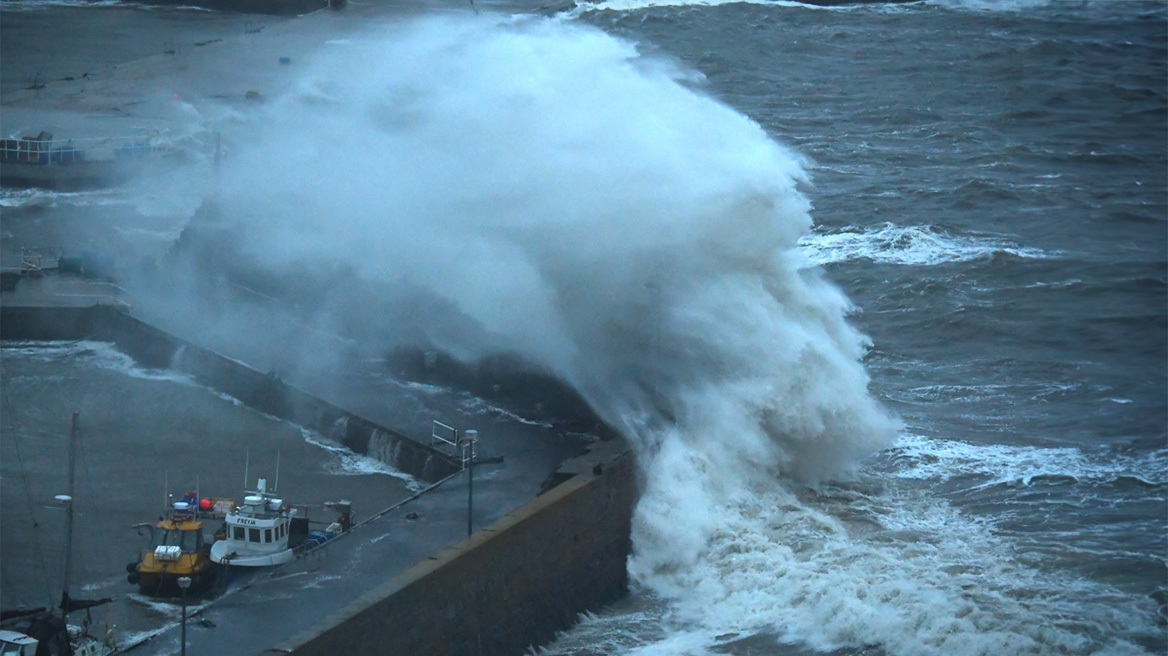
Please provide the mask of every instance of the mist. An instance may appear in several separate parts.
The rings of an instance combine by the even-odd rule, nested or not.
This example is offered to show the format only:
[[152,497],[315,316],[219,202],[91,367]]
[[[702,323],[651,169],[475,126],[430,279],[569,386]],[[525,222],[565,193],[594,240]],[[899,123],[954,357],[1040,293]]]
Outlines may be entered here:
[[[703,558],[721,508],[758,487],[841,476],[893,439],[900,425],[872,399],[862,361],[869,342],[846,320],[854,306],[799,250],[796,242],[812,227],[809,180],[800,157],[770,138],[758,124],[701,91],[701,76],[673,62],[641,55],[633,44],[589,27],[543,19],[513,19],[486,15],[427,19],[389,26],[327,46],[286,95],[270,100],[234,134],[222,167],[217,204],[238,223],[227,258],[253,266],[322,331],[344,335],[348,347],[377,353],[401,344],[435,349],[467,362],[498,353],[514,354],[568,384],[635,447],[646,486],[634,521],[633,579],[646,582]],[[302,345],[301,357],[319,357],[330,345]],[[221,306],[220,316],[239,319],[251,311]]]

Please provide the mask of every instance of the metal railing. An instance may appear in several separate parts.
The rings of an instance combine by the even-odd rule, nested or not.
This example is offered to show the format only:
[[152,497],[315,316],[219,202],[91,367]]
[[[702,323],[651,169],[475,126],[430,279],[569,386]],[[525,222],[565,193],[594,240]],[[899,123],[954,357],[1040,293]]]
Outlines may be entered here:
[[158,143],[153,137],[114,137],[55,140],[46,132],[34,137],[26,137],[0,140],[0,163],[5,164],[19,163],[45,166],[74,164],[90,161],[114,161],[135,159],[142,156],[172,151],[170,146]]
[[464,470],[472,460],[478,458],[476,449],[477,441],[477,431],[464,431],[461,436],[459,430],[433,419],[430,446],[441,448],[441,445],[448,445],[453,451],[455,456],[460,458]]
[[59,261],[62,256],[62,250],[57,247],[39,247],[35,248],[21,247],[21,271],[26,275],[35,275],[42,274],[47,270],[56,271],[59,266]]

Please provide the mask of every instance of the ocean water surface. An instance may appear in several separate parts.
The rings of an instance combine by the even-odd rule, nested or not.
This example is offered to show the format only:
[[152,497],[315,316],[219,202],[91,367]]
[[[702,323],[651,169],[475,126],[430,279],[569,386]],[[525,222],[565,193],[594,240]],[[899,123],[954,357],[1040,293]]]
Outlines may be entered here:
[[[652,470],[637,514],[630,567],[636,591],[629,600],[584,621],[541,654],[609,654],[1139,654],[1165,653],[1166,588],[1165,307],[1166,15],[1161,4],[1130,2],[944,2],[824,9],[772,2],[719,3],[613,2],[582,6],[576,18],[638,43],[642,51],[682,62],[696,87],[742,112],[798,155],[812,182],[806,193],[815,225],[797,244],[856,305],[850,319],[872,342],[863,358],[875,396],[905,422],[892,443],[863,462],[853,477],[804,486],[788,476],[743,481],[741,465],[712,471],[705,483],[728,487],[696,549],[685,554],[659,524],[692,512],[693,479],[665,481]],[[719,438],[706,434],[698,448],[723,449]]]

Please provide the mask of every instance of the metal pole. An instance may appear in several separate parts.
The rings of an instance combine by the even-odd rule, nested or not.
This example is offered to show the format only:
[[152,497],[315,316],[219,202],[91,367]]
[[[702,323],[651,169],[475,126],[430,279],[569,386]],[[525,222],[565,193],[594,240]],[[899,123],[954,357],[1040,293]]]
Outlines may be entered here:
[[181,604],[182,608],[181,619],[181,656],[186,656],[186,646],[187,642],[186,635],[187,613],[187,590],[193,581],[188,577],[179,577],[178,582],[181,592]]
[[473,532],[473,475],[474,453],[474,443],[477,438],[477,431],[473,430],[469,430],[464,433],[466,446],[468,451],[468,504],[467,527],[467,535],[470,536]]
[[473,531],[473,451],[472,451],[468,466],[468,506],[467,529],[467,535],[470,536]]
[[181,656],[186,656],[186,589],[182,588],[182,609],[181,632]]
[[68,613],[72,554],[73,510],[75,470],[75,455],[79,413],[74,411],[72,418],[68,451],[68,487],[67,498],[62,500],[66,514],[65,535],[65,552],[62,594],[62,619],[66,618]]

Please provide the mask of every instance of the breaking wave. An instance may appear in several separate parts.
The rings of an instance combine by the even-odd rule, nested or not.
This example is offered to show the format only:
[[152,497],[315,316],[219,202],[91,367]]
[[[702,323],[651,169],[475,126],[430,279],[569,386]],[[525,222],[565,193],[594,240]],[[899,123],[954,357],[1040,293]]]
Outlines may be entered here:
[[601,11],[630,12],[663,7],[711,7],[734,4],[747,4],[762,5],[783,8],[796,8],[806,10],[829,11],[878,11],[882,12],[895,11],[899,8],[894,4],[877,3],[867,5],[855,3],[845,3],[837,5],[813,4],[796,0],[600,0],[596,2],[577,0],[576,7],[568,14],[574,17],[584,13]]
[[1168,448],[1137,455],[1125,455],[1109,448],[1094,454],[1075,447],[1041,447],[970,443],[952,440],[942,440],[907,434],[882,456],[903,466],[893,467],[889,473],[896,477],[945,481],[953,477],[972,476],[982,479],[981,487],[1006,483],[1027,486],[1039,481],[1114,483],[1129,480],[1152,486],[1168,485]]
[[832,264],[864,259],[878,263],[912,266],[929,266],[947,263],[988,259],[1000,254],[1029,259],[1047,258],[1053,255],[1040,249],[1021,246],[997,237],[952,235],[943,229],[932,226],[897,226],[891,223],[865,227],[849,227],[837,230],[819,229],[801,239],[799,243],[811,262],[818,264]]
[[[294,93],[270,104],[253,129],[256,147],[240,148],[224,172],[223,201],[249,220],[240,246],[271,270],[300,271],[297,262],[346,267],[380,298],[363,297],[355,321],[389,346],[414,343],[470,362],[497,353],[514,353],[569,384],[634,445],[647,482],[635,516],[630,570],[635,582],[682,606],[705,606],[758,572],[726,544],[727,536],[766,533],[772,543],[760,559],[783,558],[757,499],[787,499],[801,518],[811,513],[787,492],[783,480],[814,481],[847,474],[894,439],[900,425],[870,395],[862,360],[869,342],[846,321],[853,306],[800,252],[798,240],[812,227],[808,201],[797,188],[807,180],[800,157],[769,138],[757,123],[683,83],[688,74],[673,62],[640,55],[634,45],[592,28],[555,21],[482,18],[430,18],[332,45]],[[766,609],[789,603],[785,587],[741,587],[741,595],[759,594]],[[341,303],[326,305],[332,322],[345,313]],[[749,612],[731,623],[759,619]]]

